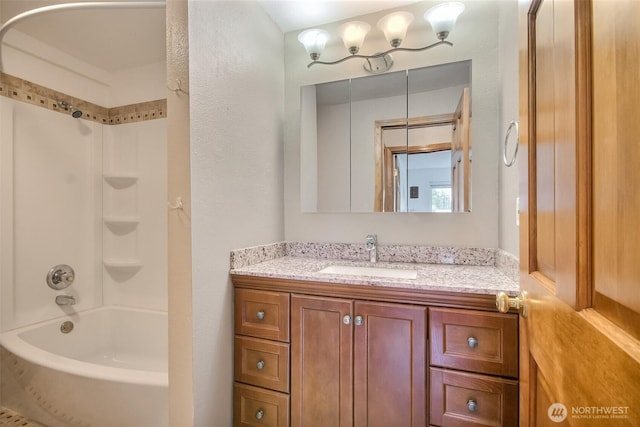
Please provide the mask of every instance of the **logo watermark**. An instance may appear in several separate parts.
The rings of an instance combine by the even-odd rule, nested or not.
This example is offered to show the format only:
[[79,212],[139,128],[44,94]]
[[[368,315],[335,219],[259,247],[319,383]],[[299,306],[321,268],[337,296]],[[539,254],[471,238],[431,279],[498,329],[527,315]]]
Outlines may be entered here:
[[628,419],[629,415],[629,406],[572,406],[570,412],[564,404],[556,402],[549,406],[547,413],[550,420],[555,423],[561,423],[569,416],[573,419],[586,419],[590,420],[597,419],[603,420],[624,419]]
[[568,412],[566,406],[561,403],[553,403],[548,409],[548,416],[551,421],[557,423],[563,422],[567,418]]

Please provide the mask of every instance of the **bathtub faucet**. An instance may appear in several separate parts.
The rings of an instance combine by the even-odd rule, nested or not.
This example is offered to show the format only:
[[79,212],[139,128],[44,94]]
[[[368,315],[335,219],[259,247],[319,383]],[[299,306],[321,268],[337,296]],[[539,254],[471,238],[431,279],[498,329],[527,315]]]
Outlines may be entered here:
[[70,295],[57,295],[55,299],[56,304],[60,306],[73,305],[77,302],[74,296]]

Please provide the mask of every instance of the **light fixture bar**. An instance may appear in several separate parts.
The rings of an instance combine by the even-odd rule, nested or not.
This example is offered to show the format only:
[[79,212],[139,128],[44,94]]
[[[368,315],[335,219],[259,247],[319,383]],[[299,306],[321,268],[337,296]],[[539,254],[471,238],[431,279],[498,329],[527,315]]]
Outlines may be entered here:
[[346,56],[338,60],[329,62],[327,61],[321,61],[315,60],[308,64],[307,69],[316,64],[331,65],[338,64],[353,58],[368,59],[373,59],[383,57],[394,52],[402,51],[411,52],[417,52],[426,50],[445,44],[443,45],[453,46],[453,43],[445,40],[441,40],[439,41],[427,46],[418,48],[410,48],[400,47],[392,48],[384,52],[378,53],[371,55],[361,55],[357,54]]

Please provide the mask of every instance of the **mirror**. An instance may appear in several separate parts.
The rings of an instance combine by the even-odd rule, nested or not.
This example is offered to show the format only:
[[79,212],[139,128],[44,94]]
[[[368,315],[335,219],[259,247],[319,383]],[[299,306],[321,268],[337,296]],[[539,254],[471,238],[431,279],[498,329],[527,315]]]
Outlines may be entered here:
[[306,212],[465,212],[471,209],[471,163],[472,157],[470,131],[471,105],[471,60],[453,63],[301,87],[301,207]]

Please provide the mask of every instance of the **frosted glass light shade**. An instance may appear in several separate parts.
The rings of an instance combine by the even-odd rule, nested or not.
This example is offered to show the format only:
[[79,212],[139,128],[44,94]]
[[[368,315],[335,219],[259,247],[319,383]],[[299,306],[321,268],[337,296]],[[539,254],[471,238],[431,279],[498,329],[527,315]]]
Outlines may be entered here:
[[394,48],[400,46],[406,35],[407,30],[413,19],[413,15],[408,12],[395,12],[385,16],[378,21],[377,26],[384,34],[386,39]]
[[320,29],[310,29],[302,32],[298,35],[298,39],[304,46],[307,52],[310,56],[313,61],[317,60],[320,56],[325,47],[326,43],[329,38],[329,34],[327,31]]
[[352,21],[344,24],[339,27],[339,31],[344,44],[348,51],[352,54],[356,54],[362,46],[365,38],[371,27],[368,23],[360,21]]
[[458,17],[463,11],[465,7],[463,3],[457,2],[447,2],[435,6],[431,8],[425,13],[424,17],[430,24],[439,39],[442,40],[446,39],[451,31],[452,31]]

